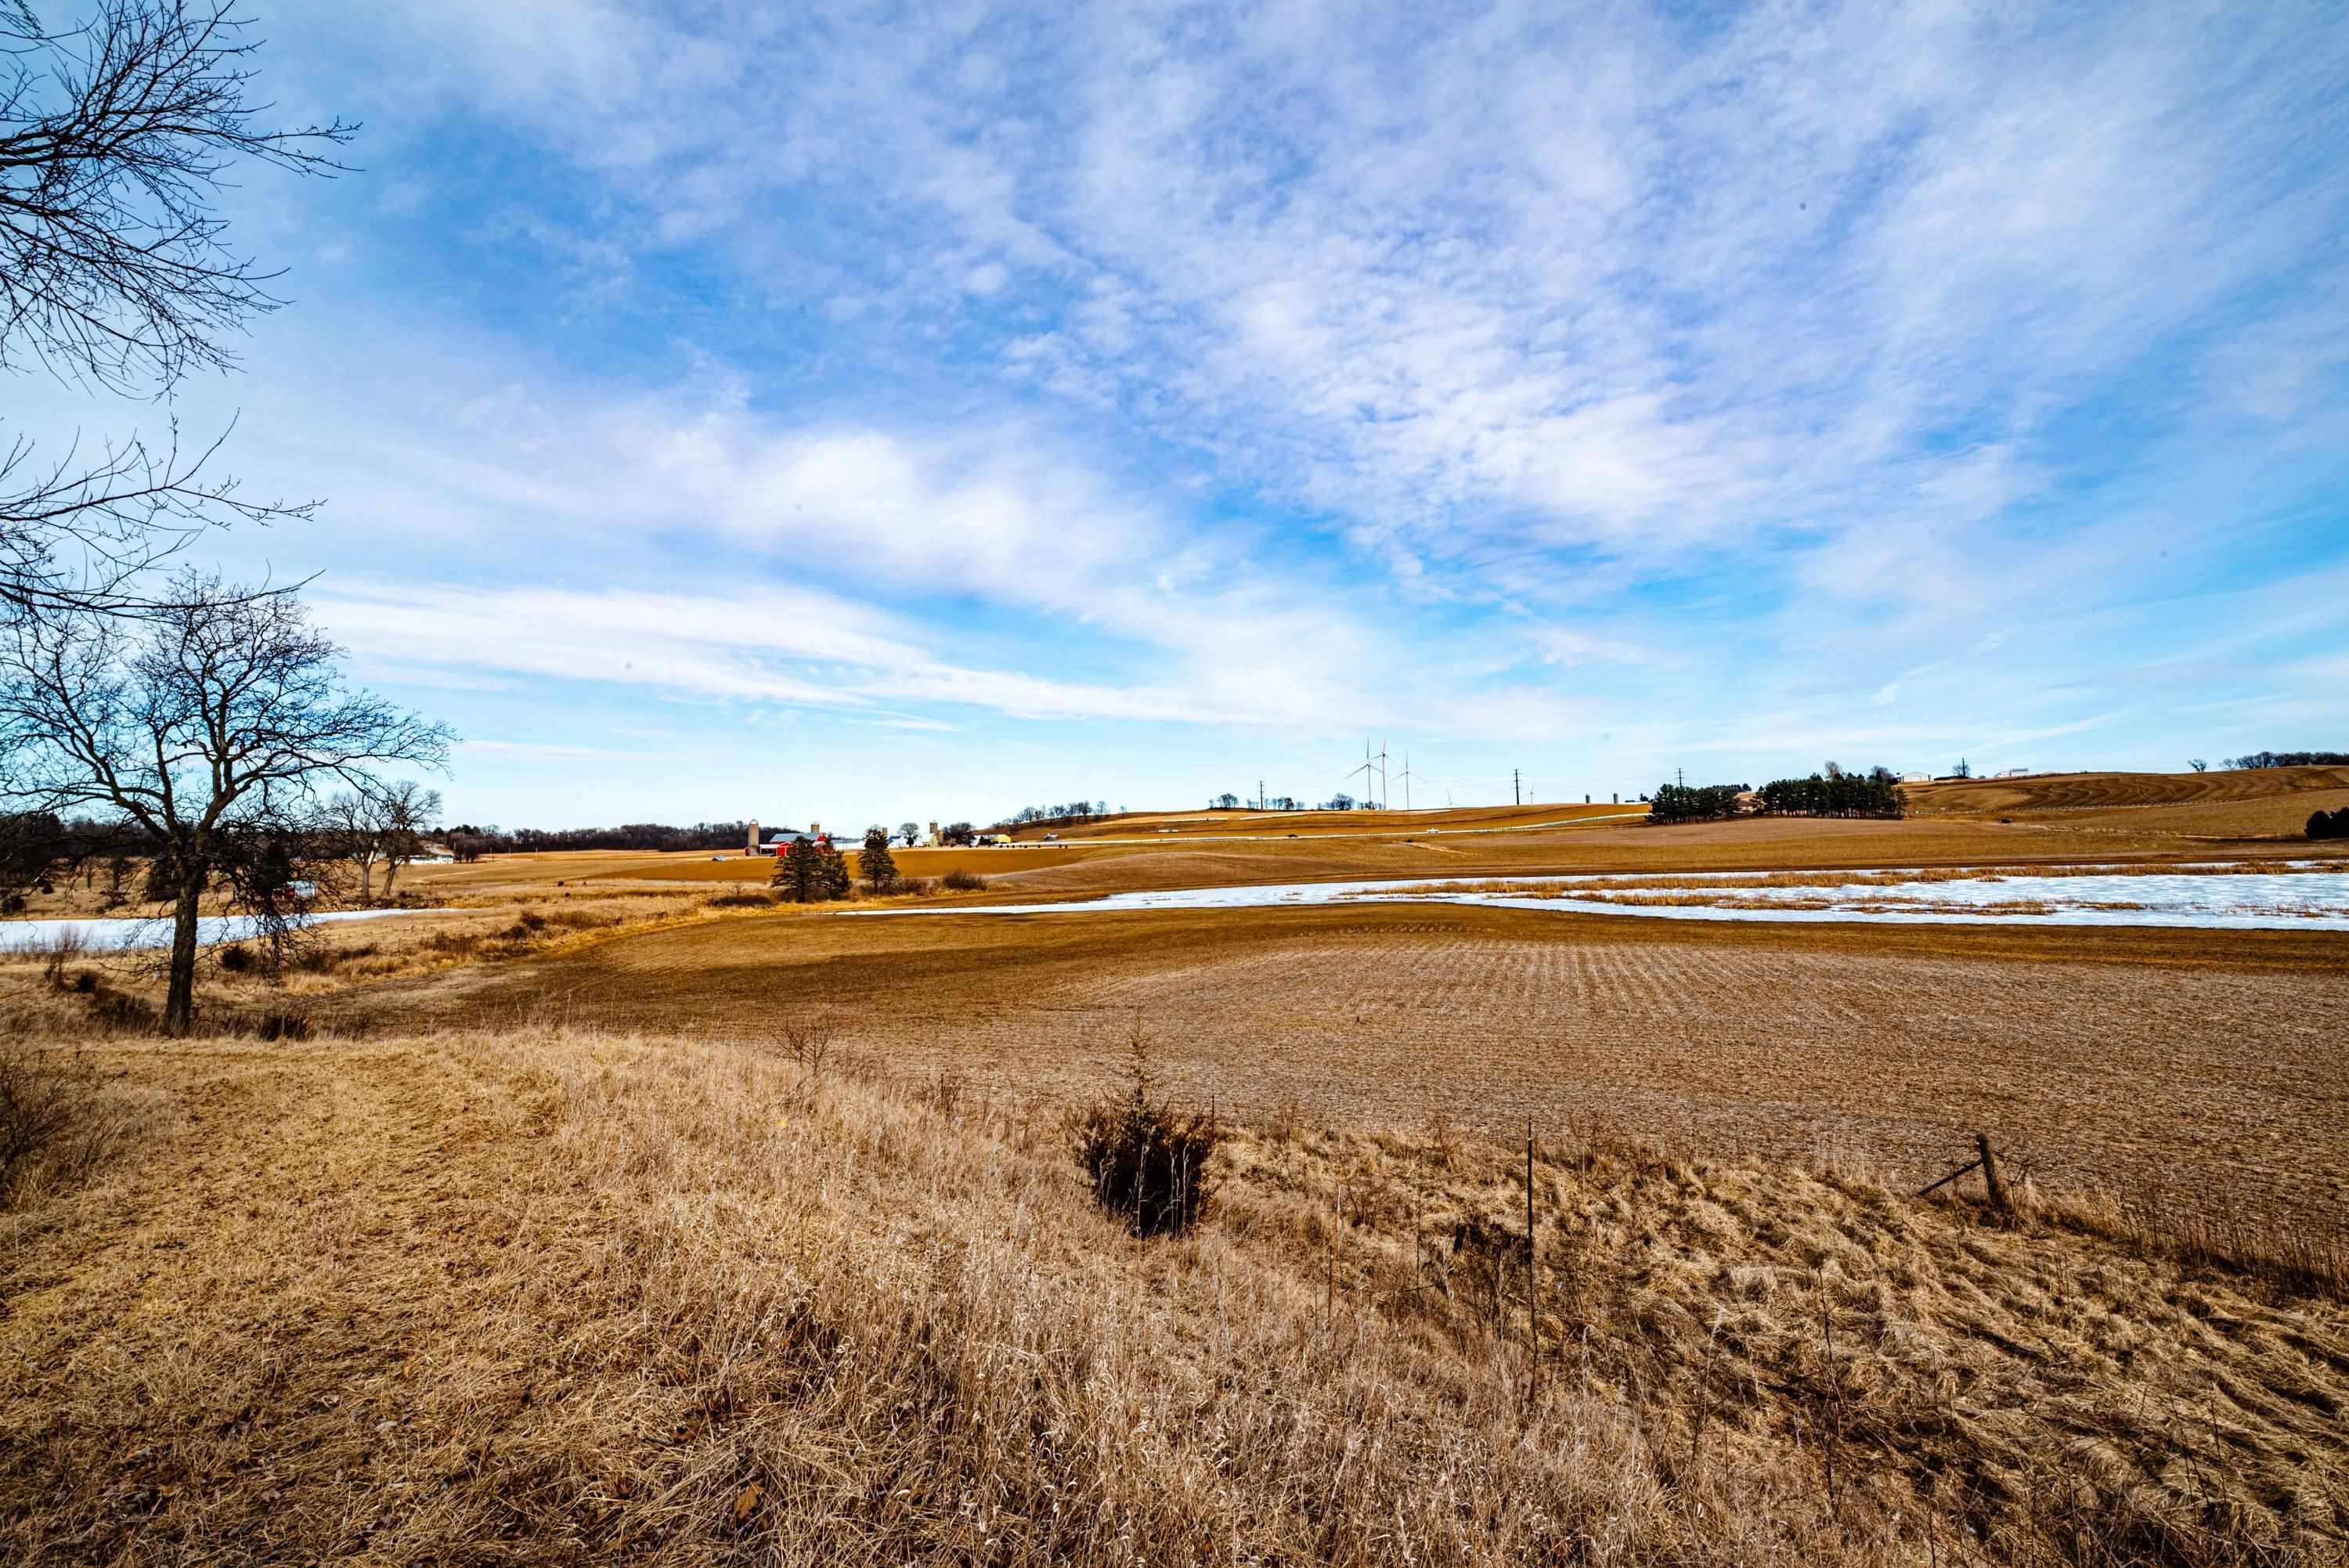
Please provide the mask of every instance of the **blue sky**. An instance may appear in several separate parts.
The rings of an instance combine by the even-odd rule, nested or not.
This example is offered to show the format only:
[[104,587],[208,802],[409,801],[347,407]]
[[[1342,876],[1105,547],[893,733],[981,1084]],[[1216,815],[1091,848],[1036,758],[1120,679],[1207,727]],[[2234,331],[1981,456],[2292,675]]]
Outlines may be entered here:
[[[1833,5],[866,7],[395,3],[265,8],[265,88],[289,120],[337,113],[367,123],[334,184],[251,173],[234,197],[237,231],[295,303],[255,329],[238,375],[182,387],[171,412],[200,432],[241,411],[232,465],[255,490],[328,500],[316,523],[204,542],[240,572],[303,576],[360,677],[459,728],[452,816],[535,826],[756,815],[768,821],[985,819],[1034,800],[1186,806],[1223,789],[1327,797],[1374,737],[1413,758],[1415,803],[1506,799],[1513,768],[1549,799],[1852,765],[2176,768],[2261,747],[2349,746],[2349,20],[2342,6]],[[167,415],[23,384],[31,428],[151,427]]]

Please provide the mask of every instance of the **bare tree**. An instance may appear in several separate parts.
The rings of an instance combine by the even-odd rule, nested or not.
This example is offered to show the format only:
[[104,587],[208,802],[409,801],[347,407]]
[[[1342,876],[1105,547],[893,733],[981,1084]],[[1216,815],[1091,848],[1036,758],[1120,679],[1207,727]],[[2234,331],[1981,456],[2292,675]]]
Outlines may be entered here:
[[[64,382],[133,395],[163,395],[191,370],[232,366],[231,338],[253,317],[283,304],[267,288],[277,275],[230,250],[217,199],[232,165],[251,160],[305,175],[337,172],[330,153],[357,129],[341,122],[272,130],[257,122],[269,106],[251,98],[256,41],[232,0],[98,0],[76,24],[47,29],[26,0],[0,0],[0,370],[46,369]],[[316,502],[259,501],[238,497],[234,481],[209,470],[220,440],[182,448],[176,429],[160,445],[131,438],[44,461],[21,437],[0,458],[0,610],[133,606],[126,583],[204,526],[309,516]]]
[[64,811],[94,809],[117,814],[158,864],[157,884],[173,902],[175,925],[163,1026],[175,1035],[191,1027],[201,900],[222,874],[234,842],[277,830],[294,830],[315,819],[318,789],[336,782],[363,795],[382,789],[371,769],[387,762],[444,766],[450,735],[376,696],[347,689],[336,664],[340,651],[315,627],[293,593],[252,593],[211,578],[182,573],[155,611],[134,621],[85,612],[19,618],[0,641],[0,810]]
[[381,825],[381,851],[385,865],[384,898],[391,901],[398,870],[423,853],[426,835],[437,829],[442,808],[441,794],[413,780],[398,780],[384,785],[377,796],[378,820]]
[[2189,767],[2193,772],[2199,773],[2206,772],[2209,766],[2207,759],[2197,758],[2189,760]]
[[374,903],[373,868],[383,850],[375,820],[376,805],[370,797],[357,791],[343,791],[329,798],[319,808],[315,820],[316,831],[324,850],[347,863],[357,873],[359,901],[364,904]]

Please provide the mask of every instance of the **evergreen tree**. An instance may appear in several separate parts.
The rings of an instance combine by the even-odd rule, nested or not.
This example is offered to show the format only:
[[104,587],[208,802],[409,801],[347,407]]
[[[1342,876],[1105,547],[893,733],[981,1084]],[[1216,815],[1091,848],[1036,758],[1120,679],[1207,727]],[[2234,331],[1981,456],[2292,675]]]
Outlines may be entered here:
[[842,900],[849,897],[854,887],[845,857],[827,841],[816,846],[817,866],[816,898],[824,901]]
[[876,895],[894,890],[897,881],[897,872],[888,845],[888,833],[883,827],[868,827],[860,852],[860,871],[869,890]]
[[792,841],[780,859],[771,884],[792,902],[805,903],[821,898],[822,873],[823,870],[817,846],[812,839],[802,837]]

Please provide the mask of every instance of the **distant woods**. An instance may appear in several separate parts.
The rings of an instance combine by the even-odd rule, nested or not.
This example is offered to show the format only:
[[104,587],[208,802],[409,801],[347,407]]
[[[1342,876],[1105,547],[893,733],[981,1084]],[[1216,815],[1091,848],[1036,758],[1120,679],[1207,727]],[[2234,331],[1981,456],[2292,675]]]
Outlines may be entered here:
[[2263,750],[2224,760],[2223,766],[2230,769],[2258,769],[2313,766],[2349,766],[2349,753],[2331,751],[2308,751],[2279,752]]
[[1109,814],[1108,802],[1080,799],[1072,802],[1024,807],[1002,819],[996,825],[1001,829],[1032,825],[1081,824],[1088,823]]
[[1743,785],[1689,786],[1671,784],[1660,785],[1651,799],[1651,820],[1658,824],[1723,820],[1748,814],[1896,819],[1904,815],[1905,800],[1896,775],[1881,765],[1864,774],[1848,771],[1833,762],[1806,778],[1774,779],[1754,791]]
[[495,825],[460,824],[448,829],[447,842],[451,854],[460,861],[474,861],[488,853],[603,850],[660,851],[742,850],[751,825],[746,820],[674,826],[648,822],[568,830],[502,829]]

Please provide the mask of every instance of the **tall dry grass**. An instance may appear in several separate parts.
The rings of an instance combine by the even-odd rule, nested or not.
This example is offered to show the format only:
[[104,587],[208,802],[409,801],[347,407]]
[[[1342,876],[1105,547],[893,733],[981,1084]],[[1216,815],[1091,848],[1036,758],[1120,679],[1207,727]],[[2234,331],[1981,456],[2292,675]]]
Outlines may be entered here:
[[134,1057],[138,1076],[173,1087],[190,1123],[171,1146],[54,1205],[39,1232],[5,1254],[11,1310],[0,1328],[0,1556],[96,1558],[881,1563],[1897,1561],[1919,1554],[1889,1522],[1855,1511],[1838,1522],[1799,1449],[1689,1461],[1656,1446],[1649,1419],[1611,1388],[1548,1384],[1529,1399],[1522,1351],[1495,1337],[1452,1341],[1284,1264],[1245,1227],[1143,1244],[1101,1212],[1030,1108],[802,1069],[752,1049],[590,1037],[469,1035],[394,1042],[208,1042]]
[[169,1101],[159,1135],[17,1216],[0,1257],[0,1552],[6,1559],[458,1561],[1633,1563],[2317,1562],[2349,1540],[2349,1472],[2338,1416],[2349,1394],[2349,1326],[2341,1305],[2031,1212],[1993,1219],[1970,1201],[1914,1202],[1857,1173],[1688,1161],[1593,1126],[1538,1159],[1532,1266],[1518,1249],[1524,1155],[1443,1128],[1423,1140],[1269,1118],[1219,1154],[1217,1204],[1187,1239],[1139,1243],[1095,1208],[1046,1104],[981,1096],[944,1076],[902,1082],[833,1052],[816,1020],[797,1050],[553,1031],[107,1047],[124,1091]]

